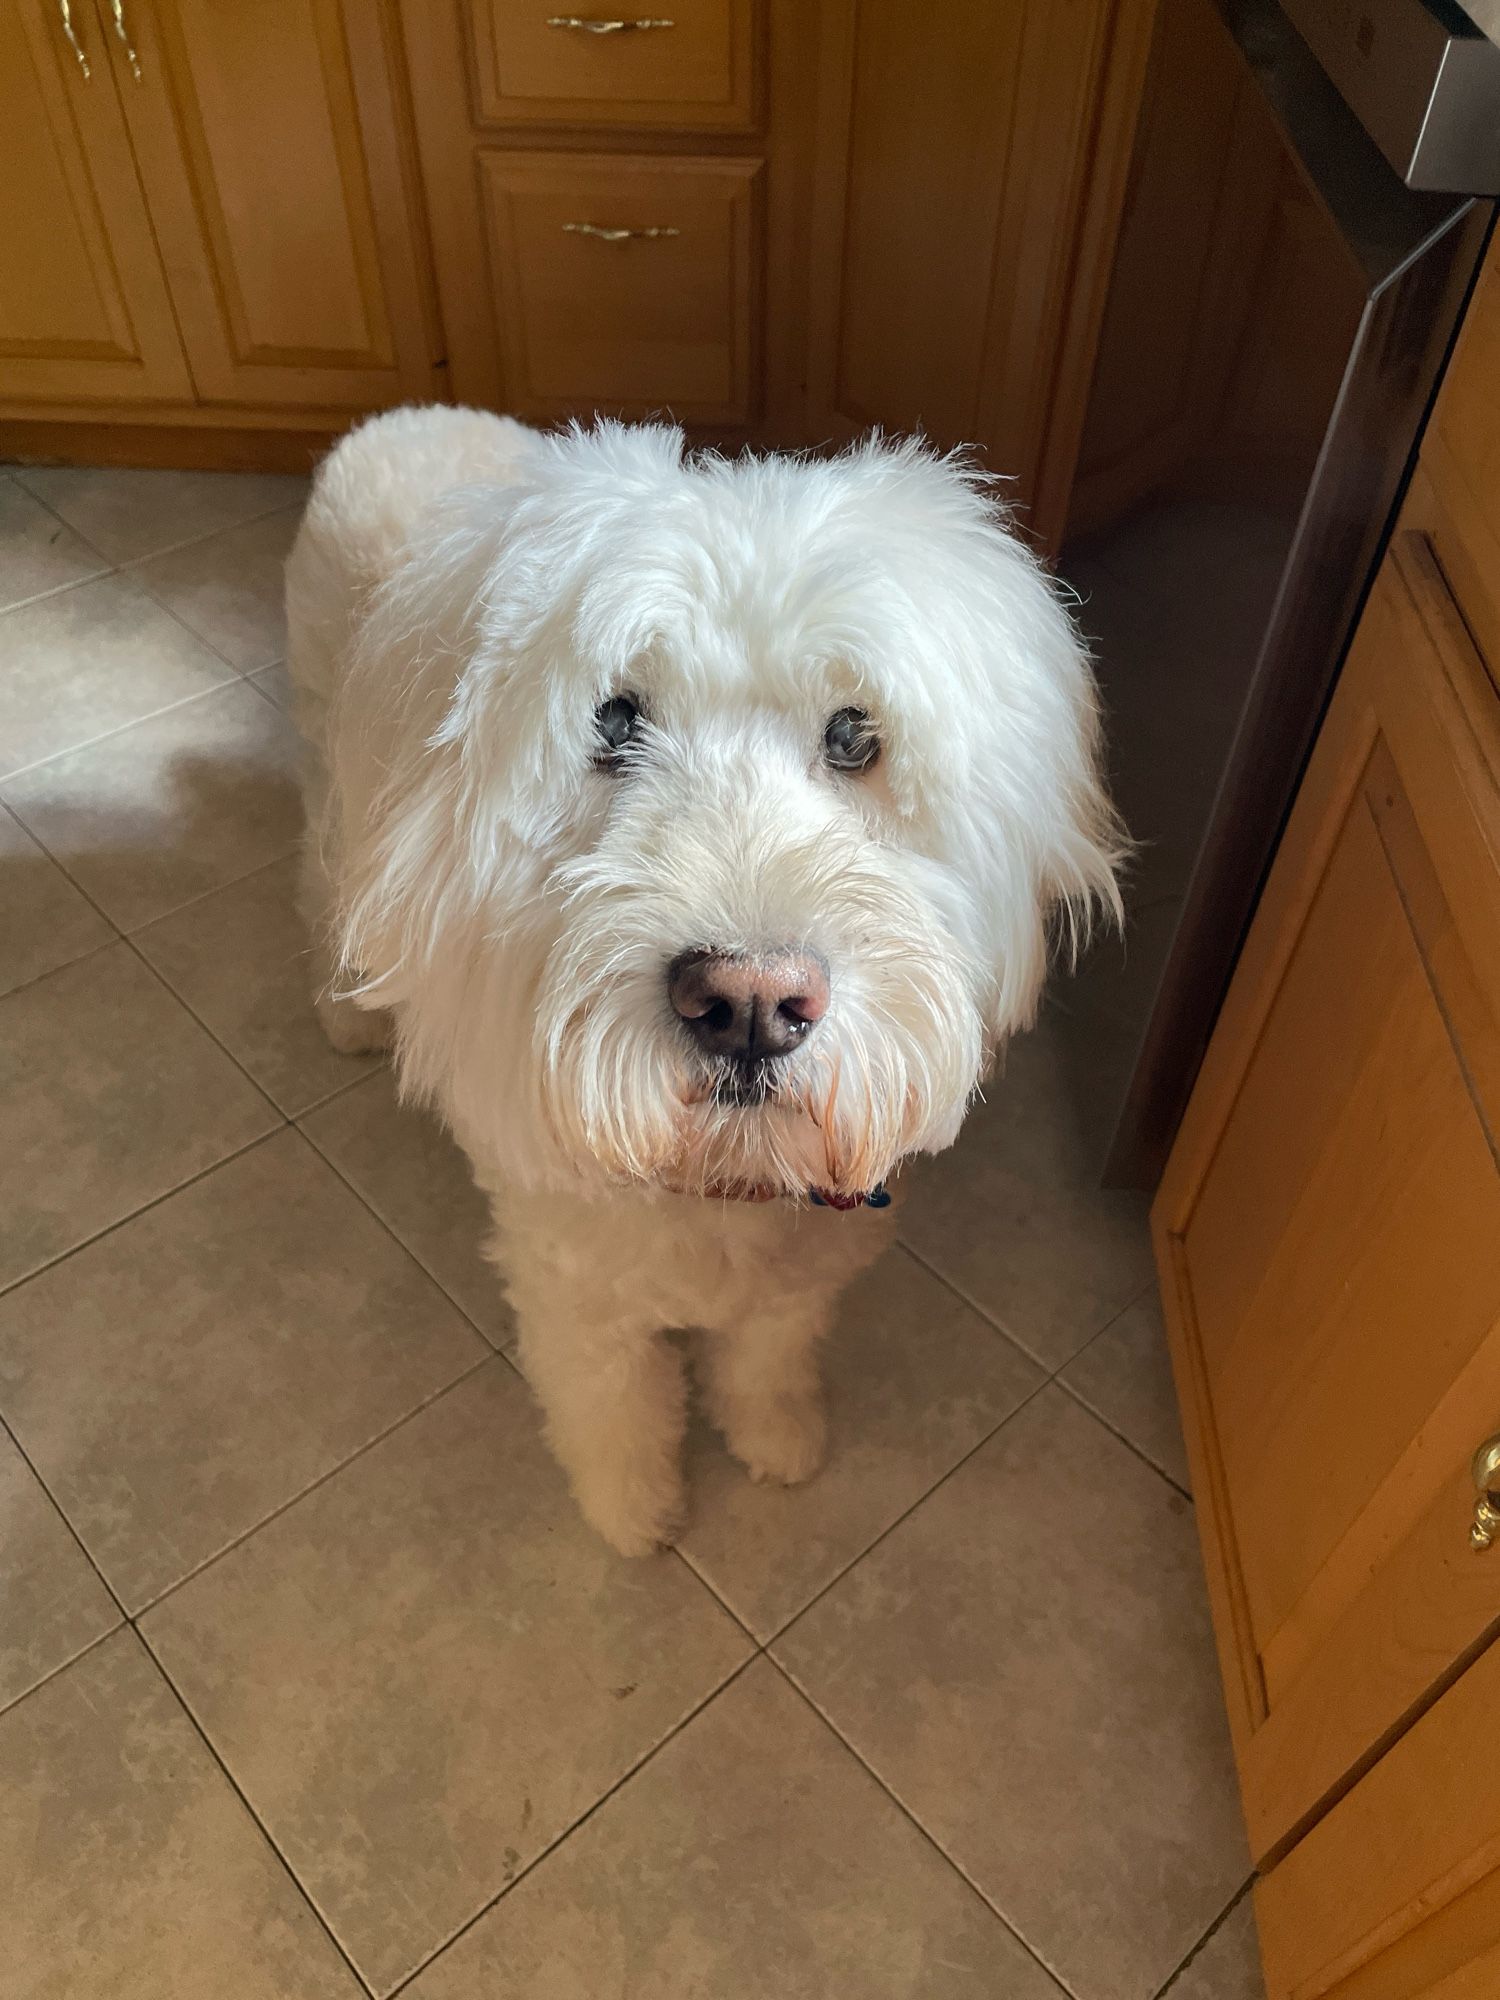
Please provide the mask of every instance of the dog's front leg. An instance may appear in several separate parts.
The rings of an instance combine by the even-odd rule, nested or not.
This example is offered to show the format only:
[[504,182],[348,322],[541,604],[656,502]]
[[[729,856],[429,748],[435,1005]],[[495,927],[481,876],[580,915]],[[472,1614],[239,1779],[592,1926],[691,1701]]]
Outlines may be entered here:
[[686,1401],[681,1360],[656,1325],[638,1318],[590,1318],[577,1299],[554,1298],[543,1305],[533,1298],[521,1305],[519,1350],[523,1369],[543,1409],[549,1442],[570,1480],[576,1500],[588,1521],[623,1555],[645,1555],[673,1540],[682,1525],[684,1493],[681,1460]]
[[787,1299],[748,1315],[734,1327],[710,1332],[706,1346],[704,1394],[709,1416],[754,1480],[796,1485],[812,1477],[824,1461],[826,1426],[816,1350],[832,1316],[833,1296],[814,1295]]

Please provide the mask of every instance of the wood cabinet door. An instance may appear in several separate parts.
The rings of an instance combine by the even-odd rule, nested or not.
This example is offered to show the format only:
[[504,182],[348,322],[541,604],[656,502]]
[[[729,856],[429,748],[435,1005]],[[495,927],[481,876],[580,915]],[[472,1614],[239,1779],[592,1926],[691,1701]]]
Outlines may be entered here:
[[192,390],[100,26],[86,0],[66,20],[56,0],[0,0],[0,129],[4,134],[4,170],[0,174],[0,403],[183,400]]
[[1257,1887],[1256,1908],[1270,2000],[1492,2000],[1500,1990],[1500,1752],[1500,1647],[1491,1646]]
[[[108,45],[200,401],[362,410],[432,393],[435,347],[424,297],[421,223],[406,167],[400,91],[401,57],[393,7],[375,0],[123,0],[127,40],[111,32]],[[111,18],[106,0],[96,0],[102,22]]]
[[[941,445],[980,444],[995,470],[1017,479],[1023,505],[1047,494],[1038,533],[1059,532],[1081,418],[1155,0],[957,0],[938,8],[900,0],[826,0],[816,128],[808,389],[809,436],[851,436],[874,425],[925,433]],[[1054,424],[1071,431],[1055,483],[1046,439]]]
[[[1252,1846],[1259,1858],[1280,1849],[1386,1748],[1500,1628],[1500,1551],[1471,1548],[1471,1455],[1500,1422],[1500,698],[1422,535],[1403,531],[1382,568],[1306,777],[1152,1214],[1190,1448]],[[1478,1803],[1490,1835],[1500,1842],[1500,1794]]]

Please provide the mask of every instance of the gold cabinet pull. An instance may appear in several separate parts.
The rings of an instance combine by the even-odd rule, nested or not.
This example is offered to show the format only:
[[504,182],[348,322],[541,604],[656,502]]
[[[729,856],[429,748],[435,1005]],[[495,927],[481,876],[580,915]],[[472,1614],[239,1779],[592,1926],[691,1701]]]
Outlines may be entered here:
[[86,54],[80,42],[72,20],[71,0],[57,0],[64,34],[77,60],[83,76],[86,80],[91,78],[91,68]]
[[1472,1463],[1472,1472],[1477,1495],[1470,1535],[1471,1544],[1476,1551],[1486,1551],[1500,1536],[1500,1433],[1483,1442],[1475,1453]]
[[571,16],[548,17],[545,23],[547,27],[581,32],[601,36],[636,31],[672,29],[676,22],[669,18],[606,18]]
[[138,57],[130,38],[125,19],[123,0],[111,0],[111,8],[114,31],[124,50],[134,80],[139,84],[142,80],[142,73]]
[[681,231],[673,226],[625,227],[605,227],[586,222],[567,222],[562,225],[563,231],[611,243],[634,239],[649,240],[678,237]]

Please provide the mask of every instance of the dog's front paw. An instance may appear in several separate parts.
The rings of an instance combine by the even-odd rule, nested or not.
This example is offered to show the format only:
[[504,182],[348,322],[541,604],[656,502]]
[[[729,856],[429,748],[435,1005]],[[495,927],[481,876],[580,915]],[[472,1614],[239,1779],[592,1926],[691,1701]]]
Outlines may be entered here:
[[620,1555],[634,1558],[651,1555],[673,1544],[681,1533],[685,1512],[685,1491],[679,1479],[658,1488],[641,1481],[622,1482],[595,1479],[575,1482],[575,1494],[583,1516]]
[[359,1007],[351,999],[324,994],[316,998],[315,1009],[326,1039],[335,1052],[347,1055],[383,1053],[388,1044],[390,1032],[390,1014],[384,1009],[371,1010]]
[[811,1397],[797,1400],[783,1399],[750,1411],[740,1410],[728,1432],[728,1444],[755,1482],[798,1485],[812,1478],[823,1464],[826,1452],[826,1421],[820,1399]]

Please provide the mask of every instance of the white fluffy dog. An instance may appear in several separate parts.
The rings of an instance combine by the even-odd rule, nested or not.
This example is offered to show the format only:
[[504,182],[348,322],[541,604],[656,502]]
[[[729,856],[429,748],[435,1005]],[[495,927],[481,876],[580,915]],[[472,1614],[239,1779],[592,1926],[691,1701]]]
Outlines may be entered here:
[[403,1089],[439,1108],[493,1205],[495,1248],[519,1319],[521,1360],[583,1512],[619,1551],[641,1554],[672,1538],[683,1516],[684,1373],[664,1328],[702,1329],[706,1409],[754,1478],[795,1483],[817,1470],[825,1443],[815,1350],[842,1287],[888,1240],[881,1185],[908,1154],[948,1146],[994,1054],[1035,1013],[1052,929],[1115,899],[1116,826],[1096,774],[1097,719],[1086,659],[1053,590],[973,474],[915,444],[869,443],[832,460],[689,457],[675,429],[608,425],[547,436],[485,413],[429,407],[380,416],[346,438],[321,468],[288,571],[290,658],[311,750],[304,891],[322,1023],[341,1050],[393,1045]]

